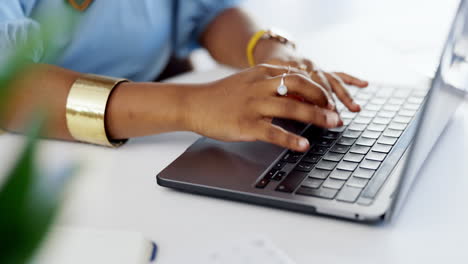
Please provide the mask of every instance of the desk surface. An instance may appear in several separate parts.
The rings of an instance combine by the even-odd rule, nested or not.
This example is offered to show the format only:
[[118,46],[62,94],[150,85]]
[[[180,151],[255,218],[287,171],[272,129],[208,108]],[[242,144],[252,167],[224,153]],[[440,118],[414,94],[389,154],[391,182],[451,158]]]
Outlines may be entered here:
[[[134,139],[119,149],[115,150],[82,144],[52,141],[43,141],[40,156],[47,168],[52,169],[69,160],[80,160],[84,166],[80,174],[75,178],[59,221],[59,225],[140,231],[160,245],[159,263],[186,263],[210,253],[212,247],[227,240],[259,234],[269,238],[299,263],[308,263],[312,260],[318,263],[371,263],[383,259],[383,263],[425,263],[434,263],[450,259],[454,263],[460,263],[462,259],[468,259],[466,248],[468,241],[468,210],[466,206],[468,199],[468,144],[466,140],[468,121],[468,105],[464,104],[453,118],[421,172],[421,176],[396,222],[390,225],[369,226],[323,217],[315,216],[183,193],[157,186],[155,182],[155,175],[171,162],[200,136],[183,132]],[[11,160],[11,151],[23,139],[14,135],[2,135],[0,139],[0,160]],[[194,74],[185,76],[185,81],[205,79],[223,74],[218,71],[207,74]]]
[[[332,219],[183,193],[156,186],[155,175],[171,162],[200,136],[190,133],[172,133],[130,140],[128,144],[116,150],[81,144],[46,140],[42,142],[40,158],[44,167],[52,170],[71,160],[80,161],[83,166],[79,175],[73,179],[58,225],[139,231],[158,243],[160,247],[159,263],[169,264],[182,263],[196,263],[195,259],[210,253],[211,248],[228,240],[258,234],[268,237],[298,263],[412,263],[466,263],[468,238],[468,210],[466,204],[468,196],[468,144],[466,137],[468,130],[468,103],[455,115],[420,173],[420,177],[397,221],[391,225],[370,226]],[[395,58],[405,57],[409,54],[416,56],[417,52],[405,50],[397,56],[385,45],[381,45],[373,39],[365,39],[365,34],[356,35],[357,28],[350,30],[349,26],[340,29],[335,27],[301,38],[302,47],[314,46],[314,50],[306,50],[305,53],[329,68],[338,67],[379,80],[387,78],[393,81],[407,82],[416,75]],[[14,151],[22,140],[18,135],[0,135],[0,176],[14,156]],[[182,76],[177,81],[193,82],[216,78],[227,73],[221,70]],[[350,13],[342,9],[341,15]]]

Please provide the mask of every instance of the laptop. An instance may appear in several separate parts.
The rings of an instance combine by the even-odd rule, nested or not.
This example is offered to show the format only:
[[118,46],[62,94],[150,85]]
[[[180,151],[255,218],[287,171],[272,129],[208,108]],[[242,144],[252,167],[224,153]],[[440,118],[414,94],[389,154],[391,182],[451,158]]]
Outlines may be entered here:
[[468,7],[466,1],[461,1],[442,54],[437,72],[431,83],[415,87],[405,87],[386,84],[372,84],[366,89],[349,88],[357,102],[361,104],[362,112],[352,113],[338,103],[338,109],[344,122],[342,127],[327,130],[314,126],[286,120],[273,120],[276,124],[308,138],[312,147],[304,154],[261,142],[226,143],[207,138],[199,139],[171,164],[157,175],[157,183],[162,186],[195,193],[302,212],[325,215],[358,221],[375,222],[390,219],[403,205],[420,168],[454,113],[463,100],[468,84],[468,23],[467,17]]

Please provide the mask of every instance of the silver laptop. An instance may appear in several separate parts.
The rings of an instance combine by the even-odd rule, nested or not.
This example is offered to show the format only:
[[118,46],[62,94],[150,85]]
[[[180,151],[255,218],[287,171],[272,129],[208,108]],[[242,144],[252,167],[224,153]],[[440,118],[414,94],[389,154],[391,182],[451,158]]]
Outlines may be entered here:
[[307,137],[312,145],[306,153],[295,152],[262,142],[236,143],[226,143],[202,137],[156,177],[159,185],[195,193],[297,211],[338,217],[361,221],[373,222],[388,219],[401,207],[420,168],[450,119],[463,100],[468,82],[468,25],[467,17],[468,7],[465,0],[461,2],[443,51],[437,73],[431,84],[420,87],[399,87],[382,84],[372,84],[366,89],[349,88],[363,110],[359,113],[351,113],[340,104],[339,109],[345,125],[339,128],[326,130],[313,126],[285,120],[273,120],[278,124],[289,130]]

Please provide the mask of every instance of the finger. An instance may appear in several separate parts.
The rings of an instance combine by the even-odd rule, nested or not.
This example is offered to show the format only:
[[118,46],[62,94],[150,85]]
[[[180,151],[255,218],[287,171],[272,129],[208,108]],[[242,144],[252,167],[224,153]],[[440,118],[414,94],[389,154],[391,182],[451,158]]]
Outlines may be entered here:
[[304,65],[300,66],[302,70],[304,67],[305,65],[305,70],[310,73],[314,72],[316,71],[316,67],[312,61],[308,59],[304,59],[303,58],[302,63]]
[[353,112],[357,112],[361,110],[360,106],[354,102],[353,98],[352,97],[347,90],[343,81],[340,77],[333,73],[327,73],[326,75],[332,85],[333,90],[336,95],[341,102],[351,111]]
[[320,127],[328,128],[332,128],[336,127],[340,124],[341,120],[338,114],[334,111],[325,109],[309,104],[286,98],[282,97],[267,97],[257,103],[255,107],[259,114],[265,117],[280,118],[294,120],[305,123],[313,124]]
[[300,74],[306,76],[308,76],[307,72],[301,70],[287,65],[278,65],[264,64],[260,64],[255,67],[257,71],[259,71],[263,74],[268,77],[273,77],[281,75],[284,73],[291,73]]
[[325,75],[323,71],[319,69],[317,69],[316,72],[317,75],[320,79],[324,86],[328,91],[332,91],[332,89],[331,85]]
[[368,82],[360,79],[358,78],[345,73],[340,72],[338,73],[334,73],[338,76],[347,84],[350,85],[352,85],[363,88],[368,86]]
[[[284,82],[288,90],[288,94],[296,94],[301,96],[307,101],[316,105],[332,110],[336,107],[332,99],[324,89],[318,84],[313,81],[309,78],[299,74],[288,74],[284,76]],[[277,89],[281,82],[283,76],[278,76],[262,81],[262,85],[270,95],[277,95]]]
[[308,150],[310,146],[309,142],[306,138],[299,136],[284,129],[280,127],[267,122],[268,121],[260,121],[257,127],[254,128],[257,139],[266,142],[281,146],[282,147],[297,151],[304,152]]

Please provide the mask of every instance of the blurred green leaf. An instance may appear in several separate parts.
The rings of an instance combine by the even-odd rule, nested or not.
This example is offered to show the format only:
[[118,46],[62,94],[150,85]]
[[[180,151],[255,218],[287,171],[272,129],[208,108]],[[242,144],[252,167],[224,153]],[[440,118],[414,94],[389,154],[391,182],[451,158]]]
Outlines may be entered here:
[[[28,135],[26,143],[19,158],[6,176],[6,180],[0,188],[0,264],[27,263],[31,258],[47,233],[57,212],[67,180],[77,169],[73,166],[67,166],[54,177],[46,177],[37,165],[34,157],[37,149],[37,140],[40,136],[41,128],[44,119],[35,118]],[[73,16],[53,14],[45,17],[45,19],[39,21],[41,28],[40,32],[31,33],[24,45],[17,47],[16,51],[5,65],[0,65],[0,123],[3,116],[5,104],[12,93],[10,84],[28,68],[32,62],[25,59],[41,44],[46,49],[44,57],[46,63],[54,60],[59,51],[54,48],[53,37],[57,33],[71,31],[76,22]]]
[[[37,139],[40,134],[40,122],[35,121],[30,133],[24,149],[16,163],[9,174],[5,183],[0,191],[0,238],[2,241],[0,244],[0,263],[4,264],[15,263],[26,263],[31,257],[42,241],[52,223],[58,207],[61,200],[67,178],[77,169],[70,166],[61,171],[60,174],[53,178],[49,177],[44,177],[33,158],[37,148]],[[46,182],[46,180],[54,180],[51,182]]]

